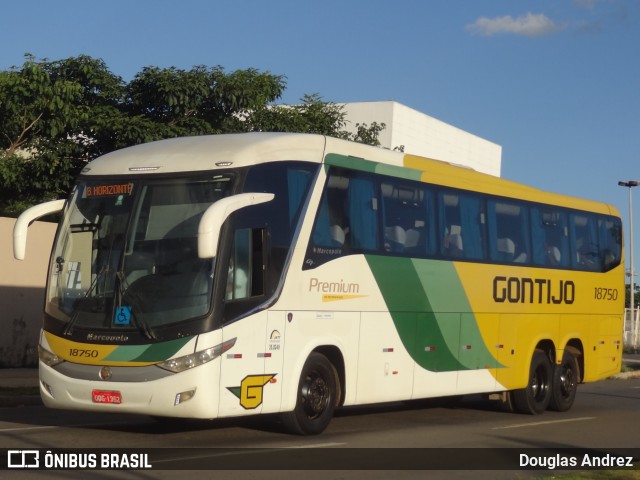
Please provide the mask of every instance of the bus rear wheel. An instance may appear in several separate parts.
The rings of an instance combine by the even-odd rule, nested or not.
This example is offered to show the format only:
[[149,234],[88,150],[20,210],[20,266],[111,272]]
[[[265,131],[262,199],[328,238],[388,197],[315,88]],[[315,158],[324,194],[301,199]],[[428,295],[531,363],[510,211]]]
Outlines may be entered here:
[[531,361],[530,368],[529,381],[526,388],[513,391],[512,396],[513,404],[517,412],[534,415],[543,413],[547,408],[551,400],[552,390],[552,368],[549,360],[546,354],[541,350],[535,350]]
[[282,422],[286,430],[292,433],[300,435],[315,435],[324,431],[330,423],[334,412],[337,399],[337,373],[334,366],[324,355],[317,353],[312,353],[308,358],[302,370],[298,386],[296,404],[295,409],[291,412],[286,412],[281,415]]
[[577,387],[579,380],[579,367],[576,357],[568,351],[564,351],[561,364],[553,366],[552,392],[549,409],[561,412],[568,411],[573,405],[577,391]]

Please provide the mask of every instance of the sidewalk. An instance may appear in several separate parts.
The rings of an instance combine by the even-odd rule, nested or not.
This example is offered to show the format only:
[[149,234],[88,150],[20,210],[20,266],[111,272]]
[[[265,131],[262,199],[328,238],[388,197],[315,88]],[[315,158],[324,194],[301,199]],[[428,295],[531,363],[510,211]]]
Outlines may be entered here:
[[[0,369],[0,407],[11,407],[42,404],[39,392],[38,368],[10,368],[8,369]],[[626,372],[615,375],[610,378],[621,379],[640,378],[640,354],[633,355],[625,355],[623,359],[623,364],[627,366],[635,366],[638,370]]]

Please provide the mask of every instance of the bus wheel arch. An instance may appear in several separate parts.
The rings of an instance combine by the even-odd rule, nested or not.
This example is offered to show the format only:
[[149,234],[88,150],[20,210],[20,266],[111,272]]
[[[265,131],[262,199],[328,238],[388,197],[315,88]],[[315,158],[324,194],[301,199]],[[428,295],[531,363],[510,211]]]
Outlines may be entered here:
[[565,347],[565,351],[568,351],[576,358],[578,365],[579,372],[578,383],[582,383],[584,381],[585,373],[584,360],[585,362],[584,353],[584,347],[581,340],[577,339],[571,339]]
[[335,408],[341,401],[342,392],[340,376],[335,365],[324,353],[331,355],[331,350],[315,349],[307,358],[301,371],[296,391],[296,398],[294,410],[289,412],[285,412],[280,415],[284,427],[288,432],[300,435],[314,435],[322,433],[327,427],[332,419]]
[[517,412],[532,415],[543,413],[547,408],[551,400],[553,371],[551,357],[553,354],[554,350],[548,348],[547,342],[541,342],[534,351],[530,363],[528,380],[526,388],[511,391],[513,405]]
[[345,364],[343,355],[338,347],[331,345],[323,345],[325,346],[320,346],[314,349],[314,352],[321,354],[326,357],[333,366],[336,374],[336,393],[337,391],[335,407],[337,407],[344,404],[345,398]]

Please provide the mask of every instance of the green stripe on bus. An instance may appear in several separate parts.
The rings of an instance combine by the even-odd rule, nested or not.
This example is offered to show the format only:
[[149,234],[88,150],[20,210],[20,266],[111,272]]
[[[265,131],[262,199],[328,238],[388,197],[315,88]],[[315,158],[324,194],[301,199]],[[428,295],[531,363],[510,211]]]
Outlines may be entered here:
[[359,158],[335,154],[327,154],[325,158],[325,163],[331,165],[356,170],[372,173],[375,173],[377,163]]
[[134,361],[143,362],[148,362],[163,361],[169,359],[183,347],[186,343],[190,341],[192,337],[186,337],[170,341],[153,344],[138,357],[134,359]]
[[104,360],[111,361],[120,361],[124,362],[129,361],[133,361],[133,359],[141,355],[150,345],[121,345],[111,352]]
[[419,170],[405,168],[405,167],[384,164],[358,158],[335,154],[328,154],[325,159],[325,164],[361,171],[411,180],[420,181],[423,172]]
[[382,164],[377,164],[375,171],[377,174],[390,176],[416,181],[421,181],[422,173],[421,171],[397,166]]
[[[379,256],[370,255],[366,258],[376,280],[403,344],[417,364],[430,371],[456,371],[501,366],[489,351],[483,341],[480,331],[454,267],[450,262]],[[466,350],[465,345],[473,345],[473,349]]]
[[187,337],[160,343],[147,345],[125,345],[119,346],[104,360],[111,361],[134,362],[153,362],[164,361],[170,358],[184,346],[192,337]]
[[[490,368],[498,368],[502,367],[489,350],[483,340],[481,332],[465,291],[453,262],[418,259],[413,259],[412,261],[418,277],[433,309],[437,314],[438,323],[445,333],[445,337],[451,351],[458,352],[458,359],[467,369]],[[452,314],[457,317],[457,326],[451,326]],[[450,329],[456,328],[455,332],[446,330],[445,323],[448,323]],[[473,347],[467,350],[466,346]],[[448,320],[444,320],[445,314]]]

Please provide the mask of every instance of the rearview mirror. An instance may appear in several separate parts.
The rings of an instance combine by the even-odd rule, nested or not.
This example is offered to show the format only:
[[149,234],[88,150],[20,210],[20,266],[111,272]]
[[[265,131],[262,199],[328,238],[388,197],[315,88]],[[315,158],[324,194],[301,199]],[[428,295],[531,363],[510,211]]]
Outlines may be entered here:
[[18,218],[14,226],[13,233],[13,244],[14,258],[17,260],[24,260],[27,240],[27,233],[29,225],[35,220],[46,215],[57,212],[62,210],[66,200],[56,200],[37,205],[30,208],[23,212]]
[[276,196],[271,193],[244,193],[224,198],[213,203],[204,213],[200,221],[198,229],[198,258],[205,259],[215,257],[218,245],[221,226],[228,217],[235,211],[250,206],[271,201]]

